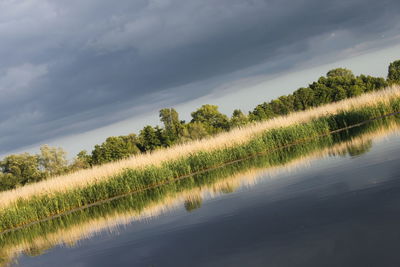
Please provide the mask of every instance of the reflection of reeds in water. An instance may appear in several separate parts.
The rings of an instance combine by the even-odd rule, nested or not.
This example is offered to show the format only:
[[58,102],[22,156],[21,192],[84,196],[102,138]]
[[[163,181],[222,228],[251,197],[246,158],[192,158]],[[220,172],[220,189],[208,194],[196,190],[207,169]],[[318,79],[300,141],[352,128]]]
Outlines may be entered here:
[[16,258],[20,252],[26,253],[35,250],[45,250],[48,248],[58,245],[71,246],[75,246],[79,240],[91,238],[101,231],[107,230],[113,233],[119,232],[118,231],[121,226],[129,224],[133,221],[142,220],[155,217],[172,209],[177,207],[179,203],[178,199],[167,197],[161,206],[161,203],[147,207],[145,211],[140,215],[136,211],[123,213],[116,215],[93,219],[88,222],[81,224],[69,229],[61,229],[55,233],[46,234],[45,236],[41,236],[33,240],[21,242],[16,246],[8,248],[3,248],[0,257],[8,259]]
[[258,180],[267,178],[272,179],[277,176],[284,173],[295,173],[298,171],[311,166],[312,162],[316,160],[326,158],[326,157],[351,155],[353,150],[357,148],[361,150],[366,147],[370,148],[372,145],[372,141],[377,142],[387,139],[392,134],[400,135],[400,126],[396,123],[392,123],[386,127],[388,128],[380,128],[376,131],[371,133],[367,133],[360,137],[353,138],[349,141],[343,142],[330,147],[319,150],[293,160],[283,166],[273,166],[266,169],[264,168],[254,168],[243,173],[239,173],[222,181],[217,182],[211,186],[212,192],[207,193],[212,196],[217,196],[227,188],[235,188],[232,192],[241,187],[251,187],[257,184]]
[[307,122],[325,116],[366,106],[375,106],[381,103],[389,103],[391,99],[400,98],[400,87],[396,86],[385,90],[364,94],[364,95],[300,112],[292,113],[286,116],[281,116],[267,121],[249,125],[245,127],[220,134],[211,138],[199,141],[192,141],[188,143],[178,145],[165,149],[161,149],[152,153],[137,155],[127,159],[99,166],[46,180],[38,183],[32,184],[13,190],[0,193],[0,206],[4,206],[15,201],[19,198],[28,198],[32,196],[47,194],[53,194],[57,192],[65,192],[74,188],[78,188],[109,179],[127,169],[139,168],[151,165],[159,165],[164,162],[178,159],[200,151],[206,151],[208,152],[238,145],[246,142],[258,135],[268,130]]
[[304,156],[299,157],[282,166],[274,166],[266,169],[261,167],[250,169],[216,181],[214,183],[175,193],[171,192],[164,197],[159,201],[150,203],[142,211],[130,210],[108,215],[93,219],[70,228],[62,228],[53,233],[49,233],[29,240],[23,240],[16,245],[10,247],[4,246],[0,254],[3,259],[10,259],[16,257],[19,253],[23,252],[31,254],[40,253],[40,251],[58,245],[73,246],[80,240],[89,238],[105,230],[112,232],[118,232],[119,228],[136,221],[145,220],[156,217],[169,211],[175,209],[183,204],[188,211],[192,211],[201,206],[203,199],[213,198],[223,194],[234,192],[237,188],[254,186],[258,181],[264,177],[268,177],[271,179],[282,173],[291,173],[310,165],[313,160],[334,155],[345,155],[351,148],[369,146],[371,145],[371,140],[377,141],[384,138],[393,133],[398,133],[399,125],[395,123],[391,123],[385,127],[379,128],[373,132],[367,133],[359,137],[316,151]]

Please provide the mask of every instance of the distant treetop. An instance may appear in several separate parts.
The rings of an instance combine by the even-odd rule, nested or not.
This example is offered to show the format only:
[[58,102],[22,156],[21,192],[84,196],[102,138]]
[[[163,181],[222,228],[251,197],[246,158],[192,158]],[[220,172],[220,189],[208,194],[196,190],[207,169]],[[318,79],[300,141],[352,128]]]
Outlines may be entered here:
[[349,78],[351,79],[355,77],[352,71],[344,68],[337,68],[329,71],[326,76],[329,78],[340,77]]

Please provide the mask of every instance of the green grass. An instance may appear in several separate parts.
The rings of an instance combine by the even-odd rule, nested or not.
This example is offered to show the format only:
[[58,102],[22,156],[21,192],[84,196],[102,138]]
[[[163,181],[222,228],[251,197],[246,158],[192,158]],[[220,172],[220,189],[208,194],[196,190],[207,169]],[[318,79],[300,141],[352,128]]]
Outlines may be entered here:
[[0,211],[0,232],[10,229],[84,206],[103,200],[132,192],[143,190],[152,186],[172,181],[178,177],[184,176],[226,164],[233,161],[272,151],[305,140],[309,140],[327,134],[332,131],[390,113],[398,111],[400,99],[384,104],[360,108],[316,119],[307,123],[274,129],[268,131],[246,143],[233,147],[216,150],[209,152],[202,152],[194,153],[187,157],[172,161],[165,162],[159,166],[150,166],[140,169],[128,169],[110,179],[62,193],[55,193],[51,195],[34,196],[27,199],[21,199],[7,208]]
[[[279,150],[275,150],[267,154],[254,157],[215,169],[166,184],[162,186],[147,190],[85,209],[50,220],[17,230],[0,235],[0,251],[5,251],[22,244],[34,244],[36,239],[47,235],[57,233],[61,230],[79,228],[79,225],[93,221],[99,218],[112,217],[134,212],[140,214],[153,204],[163,204],[163,200],[167,198],[176,196],[191,189],[209,187],[221,181],[225,180],[229,181],[229,177],[242,173],[250,169],[264,169],[270,167],[281,166],[320,150],[330,147],[366,133],[372,132],[385,126],[387,122],[391,122],[395,118],[386,118],[388,119],[372,122],[362,126],[338,133],[315,138],[294,146],[289,146]],[[54,241],[50,241],[42,249],[34,246],[29,249],[29,253],[39,253],[54,245]],[[188,211],[198,207],[201,203],[201,199],[196,199],[195,203],[190,202],[186,203]],[[53,206],[62,205],[63,198],[52,199]],[[230,187],[220,192],[227,193],[234,191]],[[178,168],[183,166],[181,162],[174,167],[168,166],[171,168]],[[356,148],[357,151],[365,151],[365,148]],[[7,254],[5,254],[4,259],[7,263]],[[297,136],[298,137],[303,136],[306,132]],[[196,161],[191,164],[200,164]],[[179,172],[185,172],[189,170],[182,170]],[[1,254],[0,256],[0,267],[1,265]],[[280,136],[275,133],[275,137]],[[153,175],[152,171],[148,170]]]

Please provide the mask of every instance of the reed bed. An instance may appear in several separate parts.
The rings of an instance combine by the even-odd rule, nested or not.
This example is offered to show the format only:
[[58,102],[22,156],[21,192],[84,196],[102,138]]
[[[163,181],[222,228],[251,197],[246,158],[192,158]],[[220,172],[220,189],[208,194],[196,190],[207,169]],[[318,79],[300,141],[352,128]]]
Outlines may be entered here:
[[206,139],[193,141],[164,149],[160,149],[150,153],[136,155],[126,159],[94,167],[90,169],[82,170],[69,174],[56,177],[12,190],[0,193],[0,208],[6,206],[11,203],[20,198],[27,198],[34,196],[67,191],[79,187],[83,187],[95,183],[106,180],[122,172],[126,169],[141,168],[151,165],[159,165],[165,162],[183,158],[200,151],[209,152],[215,150],[231,147],[247,142],[259,134],[268,130],[308,122],[314,119],[365,106],[376,105],[380,103],[386,104],[393,99],[400,98],[400,86],[394,86],[383,90],[365,94],[361,96],[322,106],[304,111],[294,113],[284,116],[274,118],[267,121],[255,123],[241,128],[237,128],[227,132]]
[[255,167],[250,163],[250,169],[243,170],[237,173],[235,170],[233,175],[224,176],[209,184],[199,185],[181,192],[170,194],[153,203],[149,203],[141,210],[132,209],[133,205],[127,205],[130,209],[98,215],[97,217],[87,216],[82,216],[85,218],[83,222],[77,222],[71,225],[62,220],[61,227],[54,230],[50,227],[39,227],[46,232],[42,235],[28,235],[16,242],[12,242],[2,248],[2,258],[8,262],[22,252],[28,252],[33,250],[45,250],[56,245],[75,246],[79,240],[90,238],[99,233],[105,230],[112,232],[118,232],[120,227],[132,223],[133,221],[144,220],[156,217],[164,213],[181,205],[185,200],[190,199],[216,197],[227,192],[227,188],[233,191],[242,186],[249,187],[255,186],[259,179],[267,176],[271,179],[282,173],[291,173],[310,165],[313,160],[333,155],[343,155],[349,147],[359,146],[369,142],[370,140],[379,141],[394,133],[398,132],[399,128],[399,123],[393,123],[374,131],[363,134],[346,142],[338,143],[330,147],[319,149],[309,154],[303,155],[290,161],[282,166],[272,166],[266,169],[264,165]]
[[234,130],[209,139],[182,145],[125,160],[69,175],[59,177],[0,194],[0,231],[16,227],[46,218],[107,199],[128,193],[137,192],[156,185],[172,181],[177,178],[220,166],[224,164],[290,145],[304,139],[316,138],[341,128],[400,110],[400,87],[394,87],[381,91],[306,111],[293,114],[243,128]]

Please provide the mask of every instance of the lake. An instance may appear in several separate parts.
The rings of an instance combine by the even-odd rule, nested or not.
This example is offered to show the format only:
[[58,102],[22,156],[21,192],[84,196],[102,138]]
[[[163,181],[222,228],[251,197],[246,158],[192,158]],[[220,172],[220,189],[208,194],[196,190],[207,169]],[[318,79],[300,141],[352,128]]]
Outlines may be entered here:
[[400,239],[400,142],[398,123],[396,125],[367,127],[343,134],[295,146],[283,151],[231,165],[201,174],[133,196],[122,198],[100,206],[84,210],[9,233],[2,238],[3,262],[11,261],[13,266],[198,266],[398,266],[400,261],[398,250]]

